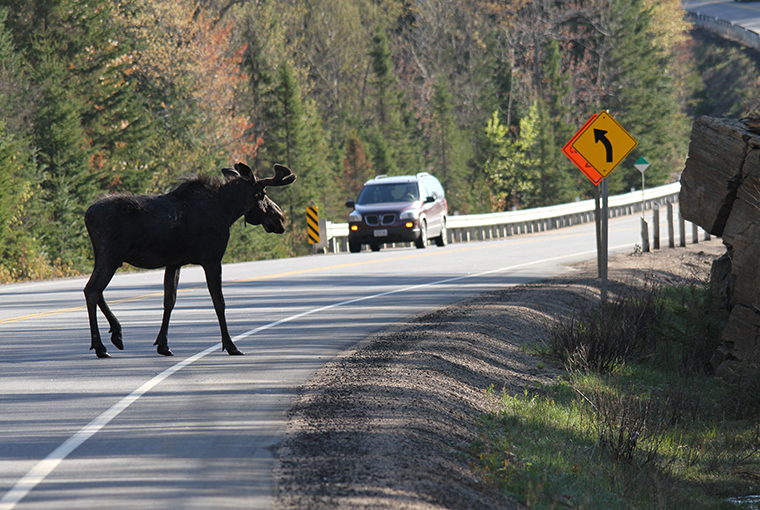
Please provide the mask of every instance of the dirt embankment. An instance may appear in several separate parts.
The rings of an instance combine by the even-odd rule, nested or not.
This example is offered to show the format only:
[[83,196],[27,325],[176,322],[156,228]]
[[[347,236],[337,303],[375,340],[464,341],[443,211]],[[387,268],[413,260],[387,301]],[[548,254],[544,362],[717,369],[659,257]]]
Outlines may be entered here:
[[[477,419],[489,410],[483,391],[491,385],[498,391],[504,388],[513,393],[535,384],[551,382],[560,373],[529,353],[531,346],[544,341],[549,324],[599,300],[595,260],[575,267],[570,274],[546,281],[484,294],[413,318],[370,337],[332,361],[304,386],[290,410],[287,437],[276,449],[275,494],[277,509],[486,509],[515,509],[524,508],[481,480],[471,469],[467,449],[477,437]],[[610,295],[653,281],[666,284],[689,278],[708,279],[711,261],[726,252],[719,238],[705,243],[640,255],[621,255],[609,260]]]

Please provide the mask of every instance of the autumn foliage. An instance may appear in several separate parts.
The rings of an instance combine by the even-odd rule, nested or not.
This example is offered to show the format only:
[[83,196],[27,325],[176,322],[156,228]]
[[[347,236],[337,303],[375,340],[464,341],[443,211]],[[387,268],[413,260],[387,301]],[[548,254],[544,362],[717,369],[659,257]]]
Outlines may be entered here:
[[[304,207],[313,200],[330,222],[346,221],[345,200],[354,199],[364,181],[379,173],[434,172],[445,185],[452,214],[547,205],[592,195],[593,187],[558,150],[591,113],[606,108],[640,141],[630,160],[643,155],[652,163],[647,180],[652,186],[676,178],[685,156],[690,118],[714,110],[721,100],[708,89],[731,73],[733,98],[750,99],[757,85],[750,73],[728,71],[757,65],[738,48],[720,58],[708,50],[716,44],[696,45],[678,0],[449,0],[284,0],[279,2],[260,0],[0,0],[0,227],[0,279],[36,277],[30,266],[49,267],[49,275],[87,270],[92,256],[81,215],[97,195],[113,192],[156,193],[167,191],[186,175],[199,172],[218,174],[220,168],[241,160],[268,176],[274,162],[287,164],[299,175],[298,185],[273,192],[289,218],[288,234],[276,240],[264,239],[257,230],[234,225],[228,260],[307,254]],[[609,180],[614,193],[637,185],[641,176],[625,161]]]

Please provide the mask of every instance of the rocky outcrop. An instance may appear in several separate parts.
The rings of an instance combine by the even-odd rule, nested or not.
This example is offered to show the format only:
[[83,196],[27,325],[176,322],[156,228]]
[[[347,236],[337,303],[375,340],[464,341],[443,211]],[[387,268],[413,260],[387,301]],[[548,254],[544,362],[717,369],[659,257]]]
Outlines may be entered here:
[[727,248],[727,256],[718,261],[713,269],[713,285],[725,292],[727,304],[731,311],[728,324],[722,335],[722,344],[711,361],[718,374],[725,373],[744,360],[760,361],[760,231],[760,139],[755,118],[735,120],[701,117],[694,122],[688,158],[681,179],[680,206],[683,217],[722,239]]

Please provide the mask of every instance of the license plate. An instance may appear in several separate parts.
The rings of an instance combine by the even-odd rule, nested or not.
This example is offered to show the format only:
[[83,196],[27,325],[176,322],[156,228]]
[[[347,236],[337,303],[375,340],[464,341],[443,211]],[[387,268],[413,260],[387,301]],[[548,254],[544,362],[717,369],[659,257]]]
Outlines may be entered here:
[[389,234],[388,233],[387,229],[377,229],[375,230],[374,231],[374,237],[385,237]]

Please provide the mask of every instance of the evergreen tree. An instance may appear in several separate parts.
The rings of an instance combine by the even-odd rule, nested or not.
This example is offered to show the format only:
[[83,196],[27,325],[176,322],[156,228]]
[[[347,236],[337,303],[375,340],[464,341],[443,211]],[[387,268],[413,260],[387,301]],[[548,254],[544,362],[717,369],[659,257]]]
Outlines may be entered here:
[[398,78],[394,72],[389,43],[384,27],[379,24],[373,38],[373,43],[370,53],[373,78],[371,82],[374,90],[372,111],[374,115],[368,132],[372,147],[372,161],[377,173],[390,175],[408,173],[415,173],[422,168],[421,151],[418,143],[413,114],[398,83]]
[[509,137],[509,128],[501,122],[498,112],[494,112],[486,127],[486,136],[489,142],[488,154],[485,169],[492,186],[492,192],[496,198],[495,209],[500,211],[521,208],[535,200],[540,181],[540,164],[533,149],[538,146],[539,128],[539,111],[537,101],[530,111],[529,115],[520,121],[520,136],[516,141]]
[[[555,123],[550,115],[550,109],[543,99],[537,98],[534,103],[529,116],[522,122],[520,135],[524,143],[524,149],[529,155],[528,159],[534,166],[533,172],[538,175],[538,182],[535,187],[535,193],[526,198],[526,207],[535,207],[552,205],[564,202],[568,186],[568,173],[563,171],[561,161],[559,157],[561,154],[555,130]],[[526,125],[534,132],[529,134],[524,132]],[[532,143],[528,142],[525,138],[530,138]]]
[[547,41],[544,50],[544,60],[542,68],[542,89],[537,100],[538,115],[540,126],[540,144],[539,149],[541,165],[541,182],[539,195],[534,203],[541,206],[552,205],[569,201],[580,194],[578,174],[577,168],[562,155],[560,150],[573,134],[575,128],[567,122],[571,112],[567,101],[571,90],[569,79],[562,71],[562,51],[558,40],[552,38]]
[[34,143],[36,147],[36,159],[41,177],[42,201],[35,204],[39,217],[35,229],[45,246],[52,260],[60,259],[66,263],[82,264],[88,247],[83,219],[84,211],[95,190],[89,177],[89,161],[92,151],[82,125],[85,102],[79,95],[75,84],[77,80],[68,72],[67,61],[59,53],[64,50],[56,44],[53,37],[39,36],[33,49],[36,54],[33,77],[42,94],[34,116]]
[[30,206],[28,229],[42,241],[51,260],[61,259],[62,263],[84,269],[90,251],[83,221],[83,212],[94,196],[101,190],[120,186],[122,179],[131,180],[138,176],[123,165],[125,160],[138,160],[145,147],[136,146],[147,138],[141,128],[150,124],[150,116],[129,73],[131,53],[129,42],[121,44],[111,1],[97,0],[84,4],[74,0],[27,1],[5,0],[11,12],[8,22],[13,31],[16,46],[29,64],[29,78],[34,84],[36,99],[32,112],[33,126],[31,142],[35,148],[40,193]]
[[645,7],[643,0],[613,0],[601,13],[605,34],[610,50],[606,60],[600,63],[603,72],[600,78],[603,93],[600,100],[603,107],[609,109],[613,115],[637,140],[639,145],[611,175],[610,192],[621,192],[638,185],[641,179],[640,174],[632,165],[635,160],[643,155],[652,165],[647,171],[647,181],[654,185],[662,184],[669,178],[671,170],[682,158],[686,149],[688,126],[677,102],[677,92],[674,88],[672,78],[668,73],[668,56],[661,47],[654,45],[649,34],[652,17],[652,10]]
[[300,184],[282,189],[271,189],[274,199],[281,193],[285,197],[277,202],[287,204],[289,218],[293,227],[286,237],[290,245],[291,253],[303,253],[306,246],[306,228],[305,209],[311,200],[317,200],[335,209],[336,200],[341,200],[333,193],[329,193],[330,183],[336,180],[326,162],[325,136],[319,118],[315,112],[315,105],[309,101],[303,102],[300,85],[294,74],[292,65],[285,61],[279,69],[276,86],[272,90],[270,100],[275,107],[269,110],[271,116],[267,122],[270,127],[265,135],[260,151],[260,160],[266,162],[266,173],[270,172],[274,163],[281,163],[291,167],[298,176]]
[[433,126],[429,152],[433,171],[448,192],[448,200],[451,210],[461,210],[468,200],[468,162],[472,157],[472,151],[463,134],[456,124],[453,112],[452,96],[447,83],[443,79],[436,81],[432,101],[433,116],[432,121]]
[[31,98],[28,85],[23,76],[23,63],[12,42],[12,35],[5,27],[8,11],[4,8],[0,8],[0,120],[0,149],[0,265],[3,258],[10,258],[11,245],[15,236],[11,223],[14,217],[18,215],[30,187],[28,170],[33,162],[32,152],[28,144],[30,129],[29,119],[30,109],[28,102]]

